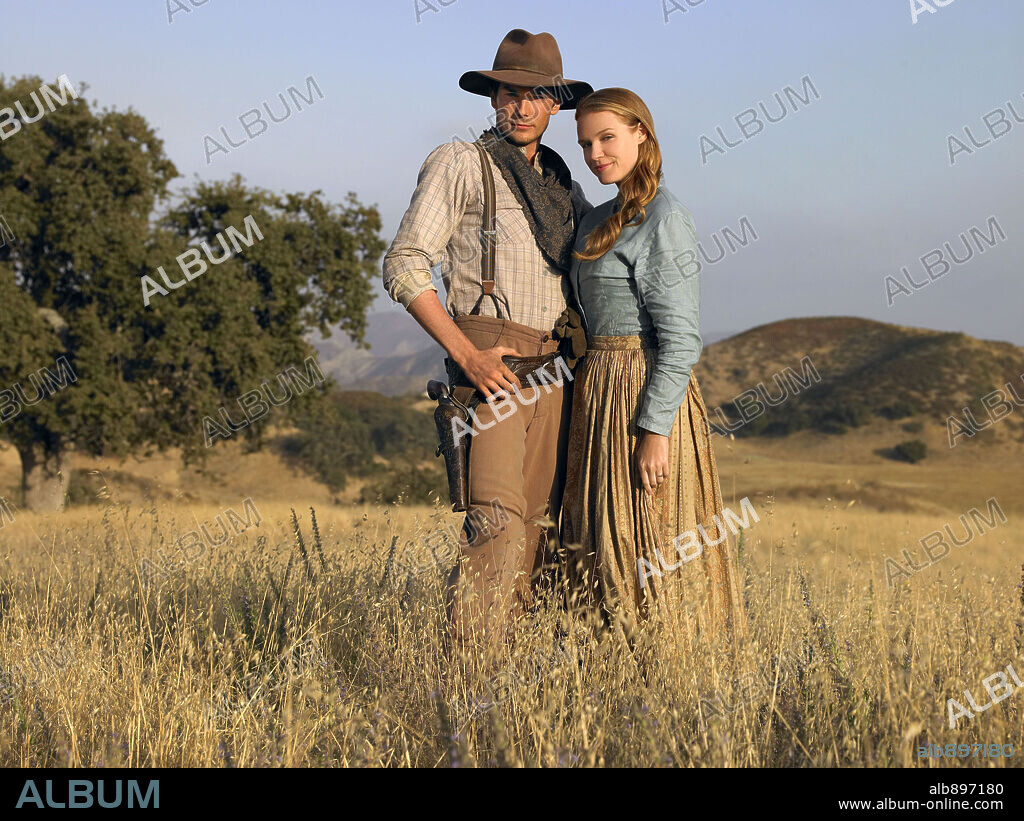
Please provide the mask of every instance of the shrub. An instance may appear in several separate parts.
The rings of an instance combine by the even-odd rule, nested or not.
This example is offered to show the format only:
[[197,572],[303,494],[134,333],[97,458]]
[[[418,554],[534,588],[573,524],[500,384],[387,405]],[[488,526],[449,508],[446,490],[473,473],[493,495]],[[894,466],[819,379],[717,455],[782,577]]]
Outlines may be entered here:
[[911,440],[902,442],[895,446],[894,451],[897,458],[913,463],[923,460],[926,456],[927,449],[925,443],[919,440]]
[[763,435],[770,436],[783,436],[810,427],[812,423],[811,418],[806,412],[799,410],[789,410],[781,409],[773,414],[767,425],[763,428]]
[[[378,489],[416,472],[405,468],[390,471],[374,462],[375,455],[405,463],[417,463],[433,457],[436,445],[436,431],[431,414],[412,409],[408,405],[412,398],[394,398],[367,391],[332,391],[313,409],[296,419],[297,434],[286,438],[282,443],[284,451],[317,476],[334,492],[344,489],[350,476],[366,476],[383,469]],[[416,500],[428,501],[425,490],[416,483]],[[424,487],[432,481],[429,476],[423,479]]]
[[762,414],[752,419],[736,431],[736,435],[753,436],[762,435],[765,431],[769,424],[769,420],[767,412]]
[[372,418],[363,417],[371,431],[371,438],[376,452],[385,457],[404,455],[415,455],[419,457],[433,457],[436,446],[436,429],[432,415],[395,404],[381,406]]
[[842,404],[837,403],[832,405],[823,407],[820,411],[818,418],[819,427],[841,429],[841,432],[845,432],[846,427],[857,427],[866,424],[870,421],[870,411],[864,405]]
[[388,397],[378,393],[363,391],[340,391],[330,396],[333,402],[358,414],[369,430],[374,449],[380,455],[387,458],[402,456],[418,459],[433,457],[436,446],[436,429],[431,414],[412,409],[409,405],[415,397]]
[[919,412],[920,408],[911,401],[900,399],[888,405],[878,408],[876,412],[887,419],[894,420],[905,418]]
[[373,503],[379,501],[389,504],[396,502],[400,494],[408,503],[432,503],[436,496],[446,503],[448,499],[447,475],[437,467],[421,467],[411,462],[402,462],[376,476],[361,489],[359,503]]
[[372,463],[374,452],[370,429],[356,412],[331,401],[325,401],[295,420],[300,432],[283,440],[283,449],[322,480],[334,493],[346,487],[348,476],[365,473]]
[[92,505],[100,504],[101,500],[98,495],[103,483],[84,469],[72,469],[68,484],[66,501],[69,506]]

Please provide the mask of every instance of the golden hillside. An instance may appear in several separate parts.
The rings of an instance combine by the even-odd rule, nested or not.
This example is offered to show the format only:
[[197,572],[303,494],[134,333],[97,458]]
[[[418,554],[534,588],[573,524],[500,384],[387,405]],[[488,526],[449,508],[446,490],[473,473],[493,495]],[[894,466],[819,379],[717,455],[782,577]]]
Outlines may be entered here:
[[1008,395],[1007,383],[1024,400],[1024,349],[1009,343],[976,339],[965,334],[907,327],[854,317],[822,317],[786,320],[759,326],[705,348],[696,370],[713,421],[719,424],[747,422],[735,431],[737,436],[764,433],[784,434],[807,429],[836,434],[864,426],[893,431],[915,421],[927,428],[940,427],[944,433],[949,415],[962,418],[966,406],[984,429],[980,435],[958,438],[957,445],[993,441],[1017,443],[1024,441],[1024,410],[1018,407],[990,427],[988,413],[980,399],[998,388]]

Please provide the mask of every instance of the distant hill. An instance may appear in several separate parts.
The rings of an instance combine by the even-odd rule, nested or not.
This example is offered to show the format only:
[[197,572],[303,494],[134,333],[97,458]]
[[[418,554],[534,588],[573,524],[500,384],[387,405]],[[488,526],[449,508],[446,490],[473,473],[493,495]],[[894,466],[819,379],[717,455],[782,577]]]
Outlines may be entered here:
[[[444,379],[443,349],[433,341],[411,316],[399,309],[371,313],[368,318],[367,342],[371,345],[370,350],[358,349],[344,334],[336,333],[326,340],[315,338],[311,340],[318,353],[321,366],[326,374],[334,377],[342,389],[375,391],[387,395],[423,394],[428,379]],[[726,333],[705,334],[705,346],[726,337]]]
[[[835,432],[880,418],[894,420],[916,416],[943,424],[949,415],[962,415],[964,407],[970,407],[979,423],[989,418],[979,398],[1010,381],[1024,397],[1024,348],[1005,342],[980,340],[961,333],[907,327],[854,317],[822,317],[785,320],[756,327],[705,348],[696,371],[712,419],[739,420],[744,412],[732,402],[745,391],[755,391],[737,404],[756,409],[755,401],[766,405],[764,394],[775,400],[789,387],[789,396],[775,408],[768,408],[754,428],[743,433],[757,433],[774,424],[778,433],[809,427]],[[998,425],[1002,436],[1017,438],[1024,429],[1024,409],[1018,409]],[[794,375],[804,380],[804,384],[792,380]]]

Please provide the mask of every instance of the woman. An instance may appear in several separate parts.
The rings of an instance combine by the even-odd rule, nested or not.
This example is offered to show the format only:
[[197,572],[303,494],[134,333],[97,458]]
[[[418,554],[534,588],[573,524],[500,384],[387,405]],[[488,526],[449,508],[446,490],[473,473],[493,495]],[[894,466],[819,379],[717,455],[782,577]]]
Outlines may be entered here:
[[618,196],[594,208],[581,222],[575,246],[571,279],[587,341],[587,352],[576,370],[561,537],[568,550],[568,573],[579,603],[595,607],[632,637],[638,622],[653,619],[692,638],[705,630],[715,637],[748,630],[738,588],[737,567],[721,514],[723,506],[705,406],[692,368],[701,354],[697,242],[691,214],[660,182],[662,162],[649,109],[634,92],[610,87],[586,96],[576,109],[578,135],[586,163],[603,184],[617,184]]

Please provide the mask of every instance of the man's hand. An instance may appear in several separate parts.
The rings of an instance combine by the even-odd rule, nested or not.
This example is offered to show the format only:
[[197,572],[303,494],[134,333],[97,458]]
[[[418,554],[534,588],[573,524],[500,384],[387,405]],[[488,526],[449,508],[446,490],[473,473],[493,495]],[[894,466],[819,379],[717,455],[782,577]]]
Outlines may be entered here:
[[408,311],[414,318],[463,370],[469,380],[484,397],[489,399],[493,393],[521,388],[521,383],[501,360],[501,356],[508,355],[519,356],[518,350],[507,346],[498,346],[481,351],[465,336],[440,303],[436,290],[430,289],[417,296],[408,307]]
[[489,349],[466,351],[458,363],[467,377],[487,400],[494,394],[506,391],[510,393],[521,388],[521,382],[502,361],[501,357],[506,355],[519,356],[517,349],[506,346],[496,346]]
[[650,493],[667,478],[669,469],[669,440],[666,436],[641,428],[639,432],[639,442],[635,454],[637,469],[645,490]]

